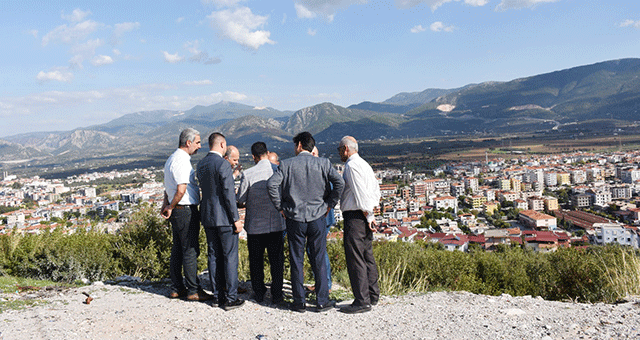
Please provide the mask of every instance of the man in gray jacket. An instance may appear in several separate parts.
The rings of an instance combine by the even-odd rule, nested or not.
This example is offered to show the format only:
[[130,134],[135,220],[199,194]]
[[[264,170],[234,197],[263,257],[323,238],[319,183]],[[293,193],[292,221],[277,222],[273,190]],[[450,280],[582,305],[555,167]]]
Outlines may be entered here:
[[304,280],[303,264],[305,249],[305,242],[309,242],[310,254],[310,262],[316,282],[317,307],[316,311],[321,312],[329,310],[332,306],[328,297],[327,267],[324,261],[326,254],[326,234],[325,217],[328,211],[336,205],[344,187],[344,181],[327,158],[314,157],[311,153],[315,145],[315,140],[309,132],[301,132],[293,138],[296,156],[285,160],[281,161],[278,169],[268,181],[267,186],[271,200],[276,209],[281,212],[286,219],[286,227],[289,244],[291,268],[291,277],[293,296],[292,310],[304,313],[306,304],[303,284]]
[[247,244],[249,253],[250,275],[254,298],[258,302],[262,302],[267,289],[264,283],[264,263],[263,256],[266,248],[270,265],[270,270],[272,279],[271,292],[272,303],[279,303],[283,301],[283,296],[282,292],[283,284],[284,256],[284,235],[285,225],[283,217],[270,201],[267,188],[267,181],[277,170],[277,166],[269,162],[267,146],[264,142],[255,142],[251,148],[252,155],[256,165],[244,171],[240,176],[240,185],[237,196],[239,207],[246,206],[245,222],[244,227],[247,233]]

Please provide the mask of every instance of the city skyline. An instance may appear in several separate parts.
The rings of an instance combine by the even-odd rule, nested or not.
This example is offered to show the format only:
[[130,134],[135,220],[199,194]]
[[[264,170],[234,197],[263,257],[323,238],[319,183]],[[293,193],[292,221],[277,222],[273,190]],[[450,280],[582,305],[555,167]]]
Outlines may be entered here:
[[265,2],[233,0],[196,0],[189,2],[64,1],[52,3],[6,2],[0,15],[2,40],[9,47],[1,58],[0,116],[3,122],[0,137],[26,132],[63,130],[103,123],[132,112],[163,109],[186,110],[196,105],[209,105],[225,100],[256,106],[291,111],[324,102],[345,106],[365,101],[380,102],[400,92],[417,92],[429,88],[454,88],[486,81],[505,81],[608,60],[639,56],[637,40],[640,35],[640,4],[629,1],[610,2],[561,0],[408,0],[386,1],[346,0]]

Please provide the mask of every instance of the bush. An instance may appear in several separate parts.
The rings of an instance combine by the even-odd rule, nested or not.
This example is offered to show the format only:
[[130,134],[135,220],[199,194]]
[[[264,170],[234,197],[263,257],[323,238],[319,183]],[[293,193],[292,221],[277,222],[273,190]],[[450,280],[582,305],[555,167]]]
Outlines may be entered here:
[[[501,247],[497,252],[486,252],[481,249],[472,248],[469,253],[445,251],[440,245],[427,242],[374,242],[374,254],[378,267],[381,292],[386,295],[443,290],[465,290],[473,293],[495,295],[501,294],[541,296],[546,299],[597,302],[613,302],[628,295],[640,295],[640,258],[635,250],[616,246],[560,249],[551,253],[538,253],[516,247]],[[135,213],[117,235],[102,234],[92,230],[80,230],[68,236],[57,230],[37,235],[22,235],[15,233],[0,236],[0,275],[8,274],[21,277],[69,282],[81,279],[103,280],[126,274],[152,280],[168,277],[169,264],[172,241],[171,228],[151,206],[145,206]],[[342,240],[327,242],[327,249],[331,264],[333,281],[345,287],[350,286],[347,272]],[[249,280],[248,252],[245,240],[239,242],[239,280]],[[206,268],[206,238],[201,228],[199,270]],[[290,279],[288,242],[285,242],[285,278]],[[312,283],[313,277],[307,258],[305,279]],[[270,280],[268,260],[265,252],[265,280]]]

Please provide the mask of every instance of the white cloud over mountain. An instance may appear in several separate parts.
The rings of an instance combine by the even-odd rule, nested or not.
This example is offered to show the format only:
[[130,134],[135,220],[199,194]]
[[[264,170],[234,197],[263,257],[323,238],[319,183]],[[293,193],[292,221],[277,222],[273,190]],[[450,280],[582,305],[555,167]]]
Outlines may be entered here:
[[270,38],[271,32],[264,30],[260,30],[267,24],[268,16],[262,16],[253,14],[250,8],[246,7],[241,7],[237,8],[211,12],[208,18],[212,27],[219,32],[222,37],[230,39],[238,43],[243,46],[256,49],[265,44],[276,44]]

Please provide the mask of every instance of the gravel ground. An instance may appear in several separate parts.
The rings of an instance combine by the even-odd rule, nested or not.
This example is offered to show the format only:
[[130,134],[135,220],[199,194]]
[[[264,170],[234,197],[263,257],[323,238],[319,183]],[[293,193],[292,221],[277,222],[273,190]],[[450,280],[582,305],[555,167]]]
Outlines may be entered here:
[[[548,301],[533,297],[489,296],[477,295],[466,292],[439,292],[382,298],[379,304],[369,313],[346,315],[334,309],[324,313],[314,313],[311,304],[305,313],[297,313],[268,303],[258,304],[249,299],[240,309],[226,311],[206,303],[167,299],[168,288],[166,284],[123,283],[106,285],[99,282],[86,287],[17,294],[5,294],[2,299],[31,298],[45,299],[46,303],[19,310],[7,310],[1,313],[0,339],[242,339],[448,339],[611,339],[640,338],[640,297],[620,304],[588,304]],[[351,301],[338,302],[337,308],[346,305]],[[94,299],[87,305],[85,293]]]

